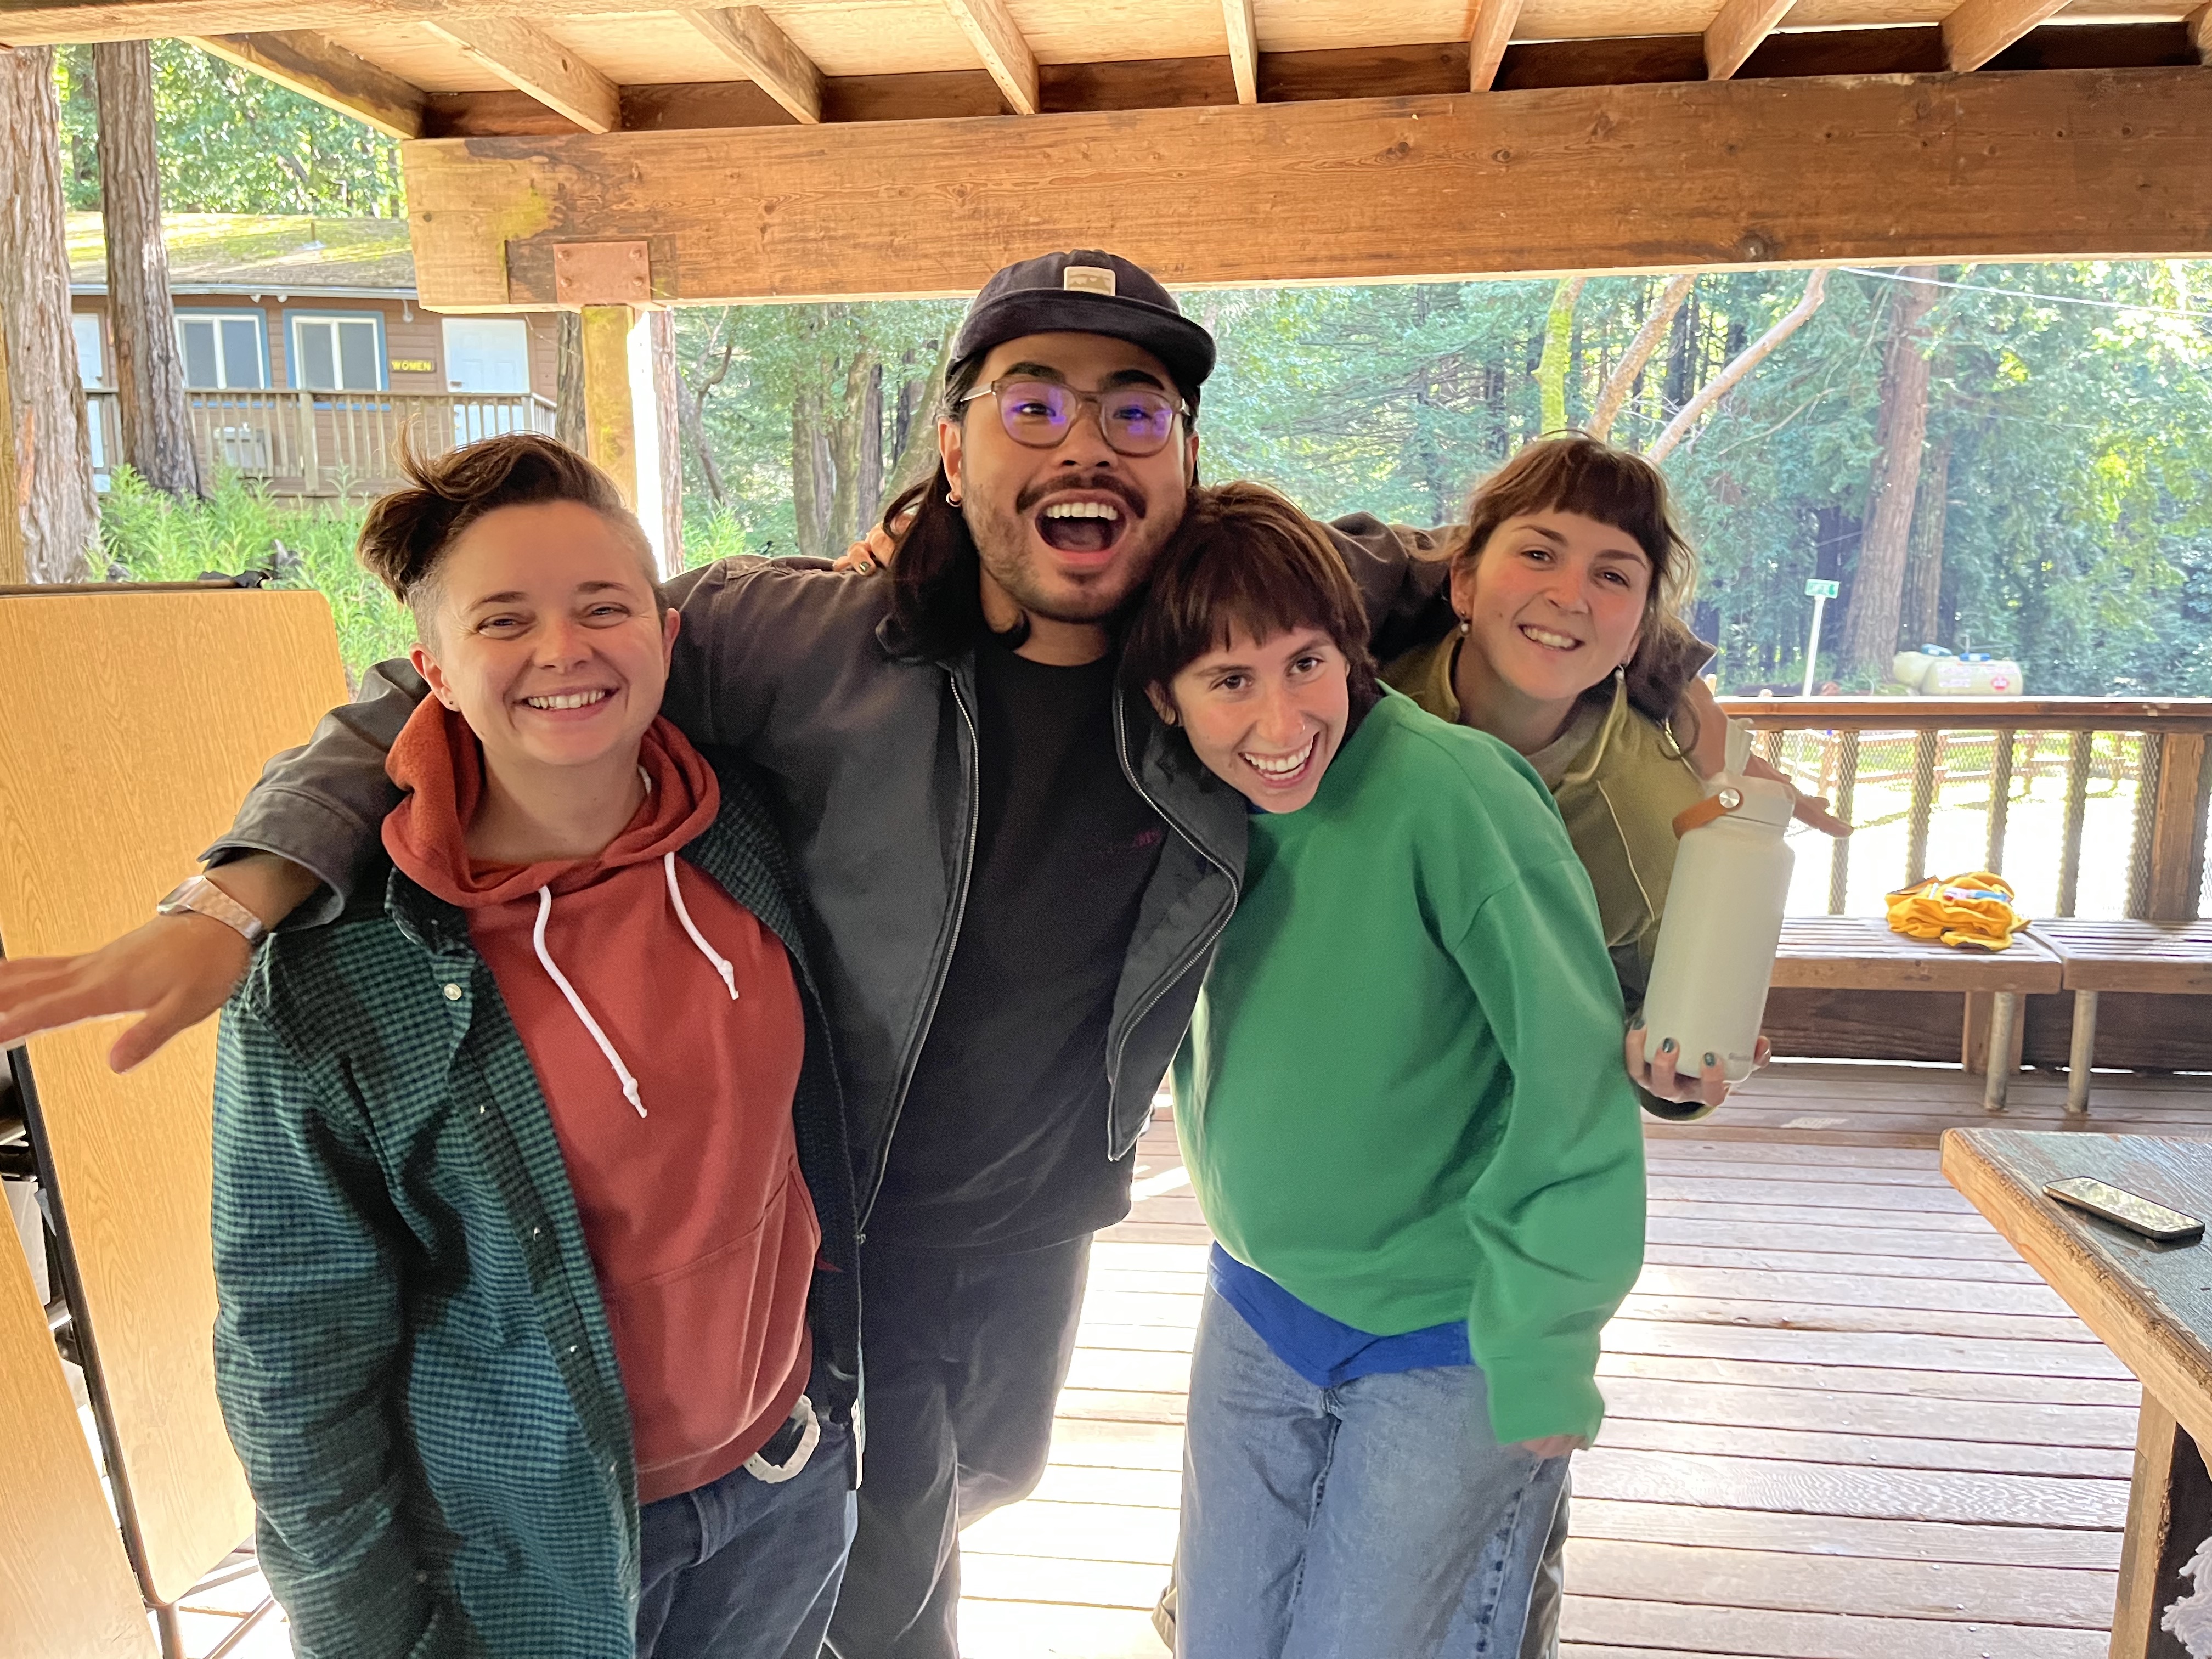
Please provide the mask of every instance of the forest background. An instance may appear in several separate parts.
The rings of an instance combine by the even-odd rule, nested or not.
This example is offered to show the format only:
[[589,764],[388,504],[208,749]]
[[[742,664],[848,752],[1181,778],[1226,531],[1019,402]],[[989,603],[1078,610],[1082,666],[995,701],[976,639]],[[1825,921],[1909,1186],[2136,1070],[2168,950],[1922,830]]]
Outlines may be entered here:
[[[1420,526],[1452,522],[1477,478],[1538,434],[1574,424],[1660,456],[1701,562],[1692,622],[1717,646],[1724,690],[1795,689],[1803,675],[1811,579],[1835,580],[1815,679],[1856,690],[1878,684],[1892,647],[1930,643],[2017,659],[2039,695],[2212,696],[2212,265],[2175,262],[1960,266],[1661,277],[1196,292],[1182,299],[1222,345],[1199,424],[1204,477],[1261,478],[1321,516],[1360,509]],[[834,553],[866,526],[934,446],[931,410],[957,301],[684,309],[678,313],[687,558]],[[154,49],[162,188],[167,210],[398,216],[405,211],[394,146],[361,125],[177,42]],[[247,501],[234,483],[209,507],[179,507],[127,483],[104,514],[110,555],[127,568],[223,551],[283,535],[376,644],[404,625],[348,572],[343,557],[360,507],[289,512]],[[83,49],[57,55],[70,206],[98,207],[97,136]]]

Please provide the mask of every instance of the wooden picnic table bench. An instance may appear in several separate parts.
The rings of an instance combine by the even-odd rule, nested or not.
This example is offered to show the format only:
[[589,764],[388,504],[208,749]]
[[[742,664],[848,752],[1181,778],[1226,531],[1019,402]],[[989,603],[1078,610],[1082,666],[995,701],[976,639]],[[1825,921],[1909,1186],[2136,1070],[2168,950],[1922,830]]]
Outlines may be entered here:
[[2212,1442],[2212,1241],[2160,1244],[2049,1199],[2042,1189],[2054,1180],[2087,1176],[2203,1218],[2212,1187],[2212,1145],[2141,1137],[1988,1129],[1948,1130],[1942,1137],[1942,1172],[2142,1383],[2136,1446],[2109,1650],[2110,1659],[2165,1659],[2183,1650],[2159,1626],[2162,1610],[2191,1589],[2179,1570],[2212,1529],[2212,1485],[2201,1449]]
[[[1985,995],[1990,999],[1984,1105],[1991,1111],[2002,1110],[2011,1075],[2018,1067],[2021,1030],[2021,998],[2026,994],[2054,993],[2062,989],[2063,965],[2051,947],[2027,934],[2017,935],[2009,949],[1996,953],[1960,949],[1894,933],[1881,917],[1791,917],[1785,922],[1771,983],[1776,988],[1835,990],[1900,990]],[[1966,1020],[1961,1062],[1972,1069],[1976,1034],[1972,1019]]]
[[2063,988],[2075,994],[2066,1109],[2086,1114],[2091,1084],[2100,994],[2106,991],[2212,996],[2212,921],[2166,921],[2059,919],[2033,923],[2028,933],[2058,957],[2063,971]]

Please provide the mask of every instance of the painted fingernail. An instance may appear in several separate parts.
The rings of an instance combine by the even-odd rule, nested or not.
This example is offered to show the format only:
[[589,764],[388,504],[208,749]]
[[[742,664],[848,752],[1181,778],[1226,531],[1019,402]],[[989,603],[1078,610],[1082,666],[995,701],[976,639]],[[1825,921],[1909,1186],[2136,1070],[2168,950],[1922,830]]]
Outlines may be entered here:
[[1675,1040],[1670,1037],[1662,1041],[1660,1050],[1663,1054],[1674,1053],[1677,1048],[1677,1043]]
[[1628,1029],[1632,1031],[1642,1031],[1644,1028],[1645,1023],[1640,1015],[1632,1019]]
[[1704,1056],[1703,1066],[1709,1069],[1714,1066],[1717,1061],[1715,1053],[1708,1051]]

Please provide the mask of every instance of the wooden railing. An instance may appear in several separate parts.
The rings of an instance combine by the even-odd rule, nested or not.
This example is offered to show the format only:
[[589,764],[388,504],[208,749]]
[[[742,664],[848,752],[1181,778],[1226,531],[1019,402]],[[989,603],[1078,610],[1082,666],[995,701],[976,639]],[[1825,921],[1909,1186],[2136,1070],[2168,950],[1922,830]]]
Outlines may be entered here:
[[[283,390],[194,389],[186,392],[190,425],[203,467],[236,472],[280,494],[314,496],[379,491],[397,481],[403,435],[429,454],[502,431],[552,432],[555,404],[532,393],[341,392]],[[122,459],[114,392],[88,389],[93,418],[100,423],[105,465],[111,468]]]
[[[2212,787],[2212,699],[1836,697],[1723,700],[1723,710],[1753,725],[1760,753],[1823,795],[1857,831],[1829,850],[1824,907],[1819,903],[1817,869],[1801,871],[1791,908],[1839,915],[1879,911],[1881,893],[1928,877],[1979,867],[2007,875],[2031,915],[2101,915],[2185,921],[2207,906],[2207,787]],[[1800,842],[1800,865],[1813,864],[1813,848]]]

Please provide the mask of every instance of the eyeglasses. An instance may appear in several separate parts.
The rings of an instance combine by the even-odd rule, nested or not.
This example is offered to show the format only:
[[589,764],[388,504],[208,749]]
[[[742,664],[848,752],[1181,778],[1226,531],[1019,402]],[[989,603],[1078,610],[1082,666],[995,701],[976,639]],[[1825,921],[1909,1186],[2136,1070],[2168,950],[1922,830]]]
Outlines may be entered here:
[[1190,413],[1182,403],[1154,387],[1136,385],[1112,387],[1098,392],[1084,392],[1060,382],[1028,378],[1007,378],[994,381],[962,398],[962,404],[995,395],[1002,425],[1009,436],[1024,446],[1048,450],[1063,443],[1085,406],[1094,407],[1104,441],[1119,454],[1137,459],[1158,453],[1169,441],[1176,416]]

